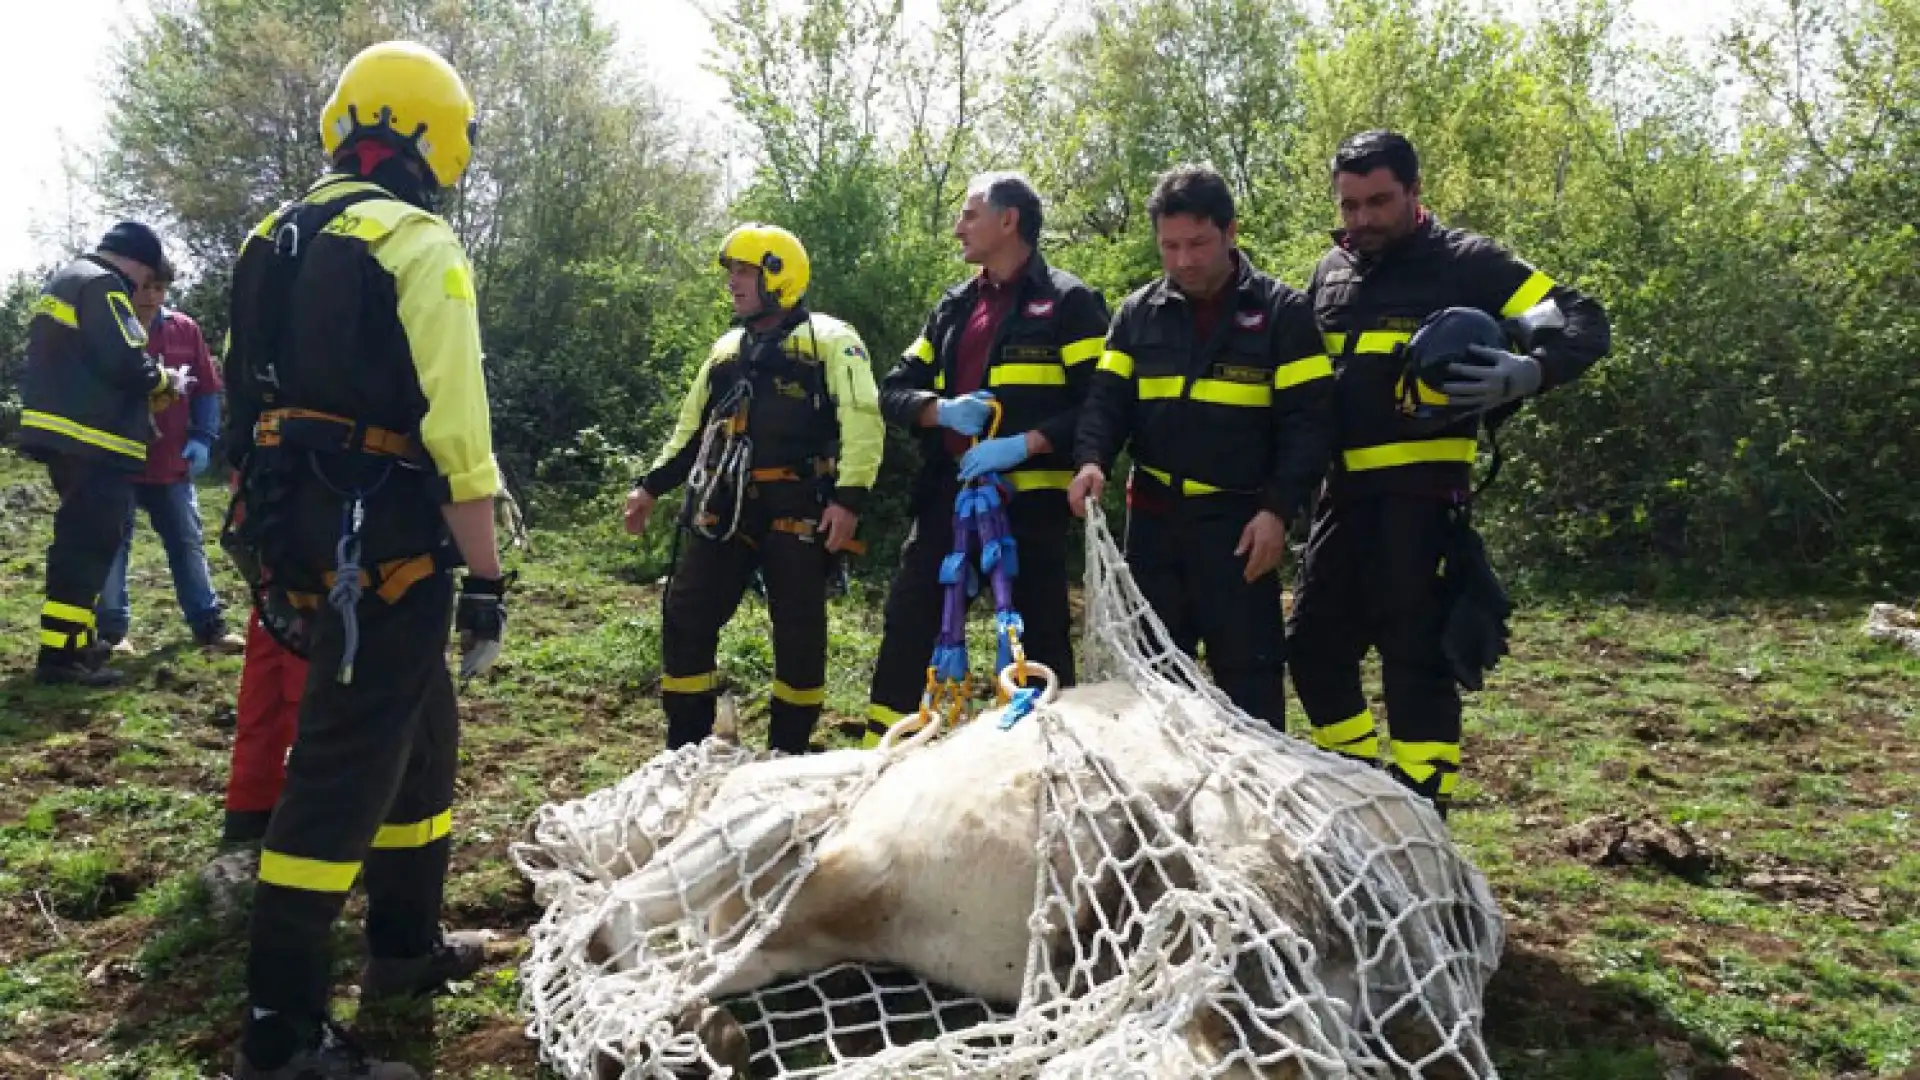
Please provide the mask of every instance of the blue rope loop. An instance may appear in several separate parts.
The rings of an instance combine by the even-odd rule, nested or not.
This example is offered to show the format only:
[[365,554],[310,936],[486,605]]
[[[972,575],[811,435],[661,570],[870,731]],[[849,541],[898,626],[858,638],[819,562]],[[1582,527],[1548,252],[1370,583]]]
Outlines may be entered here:
[[[1018,572],[1018,554],[1007,513],[1012,490],[998,474],[988,473],[963,484],[954,499],[952,547],[940,564],[939,581],[943,588],[942,615],[931,658],[934,679],[949,685],[959,685],[969,677],[969,660],[966,645],[966,604],[991,582],[996,607],[995,626],[997,670],[1002,671],[1017,661],[1013,642],[1024,636],[1024,621],[1011,603],[1012,583]],[[1012,707],[1001,725],[1003,730],[1032,709],[1040,690],[1022,688],[1015,696],[1017,712]]]

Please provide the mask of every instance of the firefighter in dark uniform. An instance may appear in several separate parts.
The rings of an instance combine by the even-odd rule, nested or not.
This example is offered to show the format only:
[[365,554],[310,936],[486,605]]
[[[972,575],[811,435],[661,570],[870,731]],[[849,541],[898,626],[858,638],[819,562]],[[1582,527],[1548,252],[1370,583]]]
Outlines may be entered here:
[[1166,276],[1130,294],[1114,319],[1077,435],[1076,458],[1082,464],[1069,496],[1076,513],[1101,496],[1108,472],[1122,448],[1131,448],[1125,557],[1133,577],[1179,648],[1191,656],[1202,643],[1214,680],[1239,708],[1280,728],[1284,719],[1284,646],[1278,569],[1289,524],[1298,519],[1325,472],[1333,440],[1332,373],[1303,294],[1257,270],[1237,248],[1233,196],[1217,172],[1186,165],[1161,177],[1148,203]]
[[720,248],[737,325],[717,341],[684,398],[670,442],[628,495],[624,526],[635,536],[643,532],[659,497],[686,483],[683,524],[689,542],[663,602],[661,689],[669,749],[697,743],[712,733],[720,678],[717,669],[718,640],[758,569],[765,582],[773,631],[775,677],[771,693],[768,745],[774,751],[806,753],[825,698],[828,584],[842,552],[857,550],[858,513],[882,463],[884,432],[870,360],[856,329],[841,320],[809,310],[802,301],[810,281],[810,263],[800,240],[783,228],[750,222],[731,231]]
[[[1075,681],[1067,581],[1072,440],[1109,320],[1104,298],[1073,275],[1049,266],[1036,249],[1042,222],[1042,202],[1025,177],[990,173],[972,182],[954,229],[965,260],[982,268],[978,275],[944,292],[920,335],[881,382],[882,410],[891,424],[922,432],[924,463],[913,496],[914,524],[888,595],[884,633],[871,689],[865,742],[875,746],[891,725],[918,708],[942,611],[941,567],[953,544],[953,508],[961,482],[991,471],[1004,477],[1015,492],[1007,510],[1018,557],[1012,600],[1022,619],[1024,655],[1051,668],[1063,686]],[[980,390],[1002,406],[996,436],[970,446],[973,437],[984,435],[991,411]]]
[[[1463,526],[1481,419],[1498,420],[1532,396],[1575,379],[1609,350],[1609,326],[1600,304],[1553,280],[1483,236],[1442,226],[1421,206],[1418,158],[1406,138],[1386,131],[1349,137],[1332,160],[1333,179],[1344,227],[1310,278],[1315,316],[1337,370],[1340,451],[1314,521],[1288,627],[1294,684],[1318,746],[1372,762],[1380,757],[1378,730],[1361,687],[1361,663],[1369,648],[1379,649],[1391,736],[1390,772],[1444,811],[1460,771],[1461,700],[1445,642],[1449,613],[1442,557]],[[1434,382],[1406,376],[1406,348],[1428,318],[1451,308],[1475,309],[1495,318],[1514,318],[1544,302],[1557,308],[1565,328],[1524,354],[1478,345]]]
[[47,559],[35,678],[41,683],[104,686],[119,682],[120,673],[104,666],[108,651],[96,641],[95,605],[114,560],[133,498],[132,480],[144,470],[148,444],[155,432],[150,414],[169,405],[191,382],[184,370],[170,372],[145,354],[146,334],[130,298],[165,263],[160,240],[147,225],[121,221],[104,236],[94,253],[78,258],[51,277],[32,309],[22,390],[20,451],[45,465],[60,502]]
[[[445,655],[450,619],[460,635],[462,677],[482,672],[498,656],[504,624],[504,586],[494,531],[493,499],[502,486],[494,457],[472,272],[455,233],[432,209],[470,163],[475,106],[459,74],[437,53],[409,41],[370,46],[347,64],[322,115],[322,144],[333,167],[299,199],[273,212],[245,241],[234,273],[230,345],[224,372],[231,399],[228,441],[241,482],[225,542],[242,560],[264,625],[310,660],[296,735],[260,859],[247,965],[248,1006],[236,1078],[369,1077],[402,1080],[417,1075],[409,1066],[369,1060],[328,1018],[330,927],[364,870],[368,962],[361,976],[361,1005],[425,994],[476,971],[484,958],[484,935],[441,931],[459,736],[455,691]],[[457,599],[451,569],[467,566]]]

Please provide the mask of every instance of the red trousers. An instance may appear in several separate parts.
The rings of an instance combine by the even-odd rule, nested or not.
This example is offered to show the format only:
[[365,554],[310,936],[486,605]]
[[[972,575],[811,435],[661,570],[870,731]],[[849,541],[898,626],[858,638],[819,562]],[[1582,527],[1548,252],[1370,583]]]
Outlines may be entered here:
[[285,781],[287,756],[295,737],[299,707],[307,677],[308,663],[280,646],[260,624],[256,612],[250,619],[243,671],[237,704],[237,725],[225,804],[226,812],[223,843],[253,842],[262,839]]

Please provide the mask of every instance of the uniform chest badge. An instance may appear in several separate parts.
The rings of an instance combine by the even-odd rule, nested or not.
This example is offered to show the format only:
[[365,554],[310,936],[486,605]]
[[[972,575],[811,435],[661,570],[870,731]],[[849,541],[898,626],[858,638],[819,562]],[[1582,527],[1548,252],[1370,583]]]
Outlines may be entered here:
[[1027,317],[1036,318],[1046,318],[1052,315],[1055,305],[1055,301],[1051,299],[1030,301],[1026,306],[1024,312]]
[[1264,309],[1236,312],[1234,319],[1236,325],[1239,329],[1247,331],[1258,331],[1265,327],[1267,320],[1267,315]]

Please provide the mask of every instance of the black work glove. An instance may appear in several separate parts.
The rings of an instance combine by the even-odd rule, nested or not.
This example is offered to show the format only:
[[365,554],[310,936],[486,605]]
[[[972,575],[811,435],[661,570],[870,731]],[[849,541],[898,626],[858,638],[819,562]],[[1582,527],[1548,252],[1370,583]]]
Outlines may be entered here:
[[1493,568],[1478,533],[1463,519],[1454,523],[1447,552],[1444,575],[1447,612],[1442,641],[1443,651],[1456,681],[1467,690],[1478,691],[1484,687],[1484,673],[1496,668],[1501,657],[1509,655],[1509,617],[1513,611],[1511,601]]
[[463,581],[456,610],[455,623],[461,655],[460,675],[463,682],[489,669],[500,655],[507,615],[504,600],[508,578],[490,579],[468,574]]

